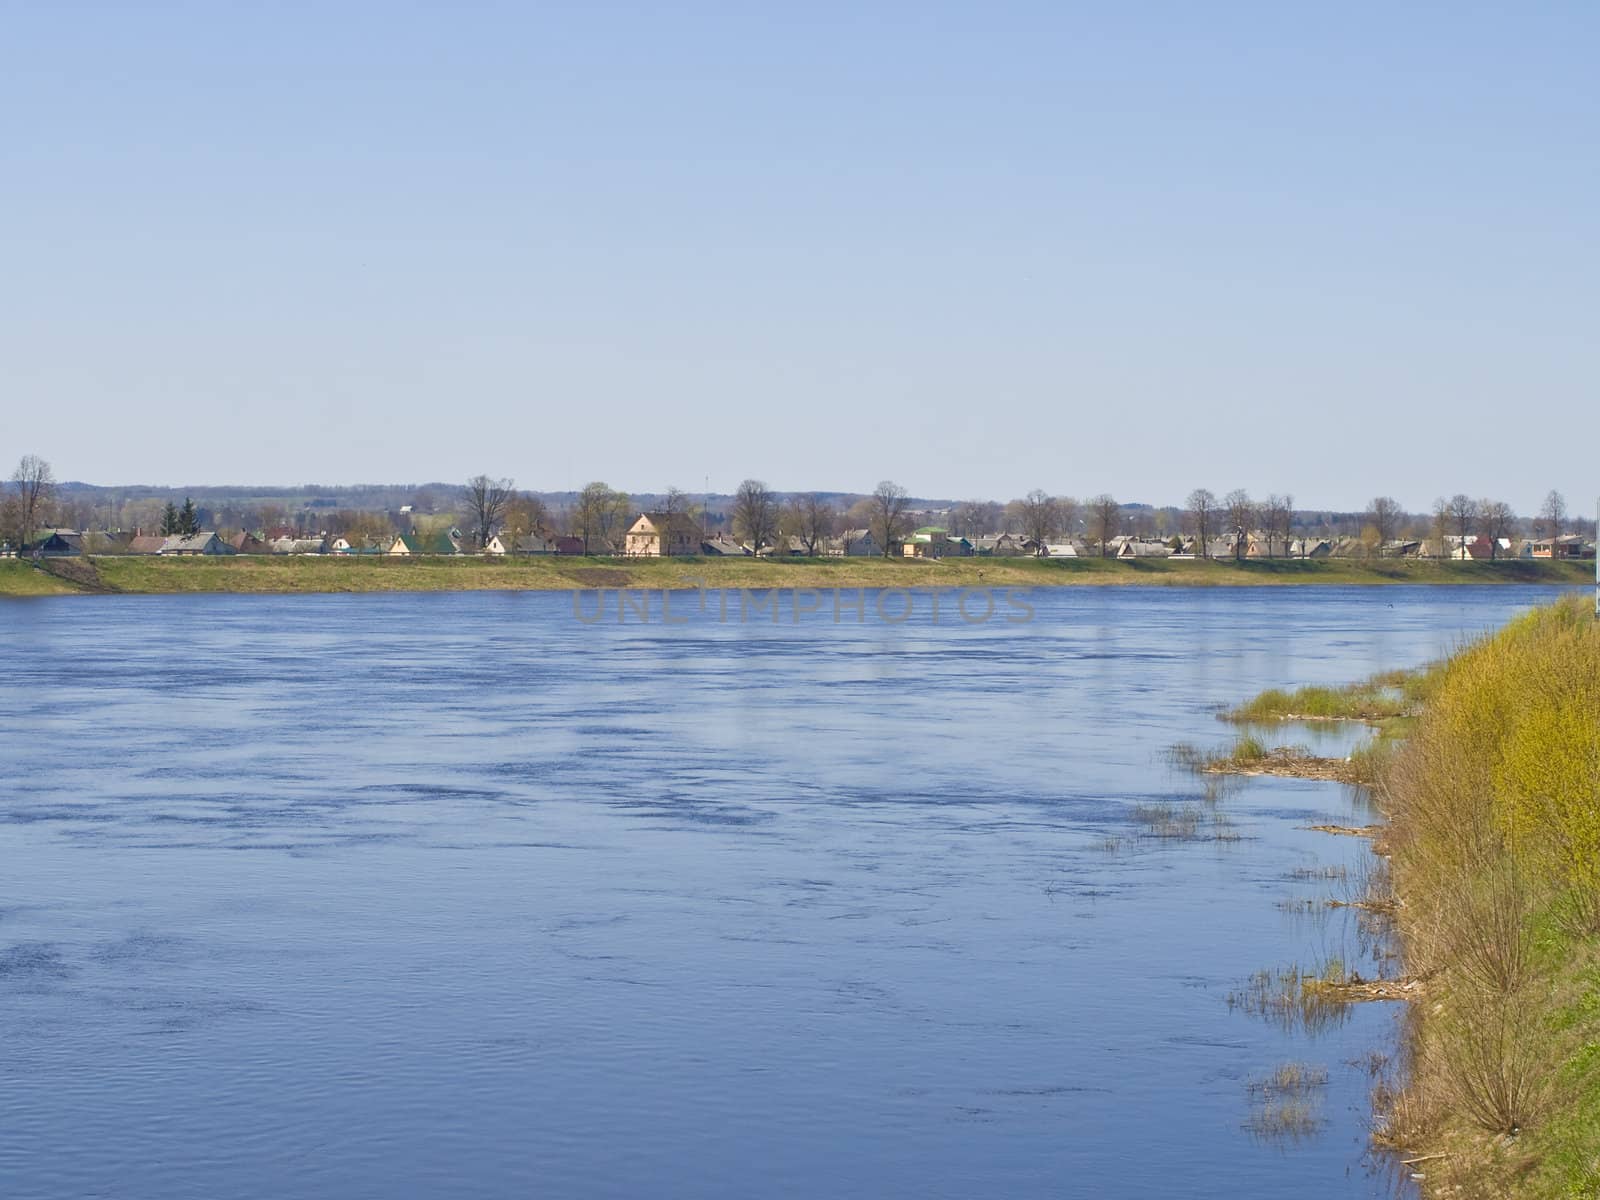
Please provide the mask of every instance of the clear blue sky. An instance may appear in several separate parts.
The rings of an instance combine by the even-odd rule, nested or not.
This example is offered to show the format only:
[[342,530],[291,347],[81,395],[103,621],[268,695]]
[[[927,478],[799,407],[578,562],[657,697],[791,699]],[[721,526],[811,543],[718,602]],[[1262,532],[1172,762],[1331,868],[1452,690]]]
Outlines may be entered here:
[[0,457],[43,453],[64,479],[177,484],[453,480],[484,469],[547,490],[601,478],[629,490],[730,488],[750,474],[781,488],[867,489],[889,476],[921,495],[1012,497],[1032,488],[1174,503],[1195,486],[1293,491],[1306,507],[1356,507],[1381,490],[1418,509],[1443,492],[1497,495],[1530,512],[1551,486],[1585,509],[1595,492],[1600,309],[1600,4],[1295,4],[162,4],[0,3]]

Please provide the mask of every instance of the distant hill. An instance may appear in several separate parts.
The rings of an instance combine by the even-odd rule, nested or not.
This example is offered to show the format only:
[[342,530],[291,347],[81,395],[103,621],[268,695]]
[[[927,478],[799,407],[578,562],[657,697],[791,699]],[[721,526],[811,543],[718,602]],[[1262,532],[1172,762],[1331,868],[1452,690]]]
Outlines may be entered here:
[[[144,501],[181,503],[189,497],[202,507],[237,509],[275,505],[292,512],[345,509],[391,512],[408,505],[421,512],[448,511],[459,505],[463,485],[436,481],[417,483],[258,485],[208,484],[165,486],[138,484],[104,485],[71,480],[58,486],[58,497],[65,501],[82,501],[97,507]],[[713,511],[725,511],[732,507],[733,495],[716,493],[704,496],[690,492],[694,507],[704,504]],[[576,492],[529,490],[553,509],[567,508],[576,497]],[[819,494],[842,511],[865,497],[863,493],[823,492]],[[920,511],[947,509],[957,502],[945,499],[911,498],[910,505]],[[630,494],[634,505],[642,510],[660,505],[663,494],[641,492]],[[779,493],[780,497],[801,493]]]

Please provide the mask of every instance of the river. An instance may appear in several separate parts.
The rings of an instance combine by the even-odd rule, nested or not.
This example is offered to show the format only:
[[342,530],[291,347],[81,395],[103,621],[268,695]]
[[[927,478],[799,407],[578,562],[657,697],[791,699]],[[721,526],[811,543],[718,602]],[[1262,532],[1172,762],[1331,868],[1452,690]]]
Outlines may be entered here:
[[[1430,659],[1554,593],[1539,588],[1043,589],[979,622],[867,608],[745,621],[680,596],[673,619],[580,619],[562,594],[86,597],[0,602],[7,665],[0,681],[0,1192],[7,1197],[871,1197],[1218,1196],[1306,1200],[1388,1194],[1366,1151],[1370,1054],[1393,1047],[1394,1007],[1369,1003],[1309,1032],[1228,1003],[1256,970],[1366,953],[1349,911],[1318,908],[1340,870],[1359,873],[1367,844],[1306,830],[1307,824],[1370,820],[1353,793],[1335,784],[1260,778],[1213,797],[1166,758],[1172,743],[1223,744],[1231,734],[1214,712],[1269,686],[1341,681]],[[1290,1060],[1327,1068],[1293,1137],[1263,1126],[1255,1080]],[[1195,829],[1162,837],[1161,812],[1202,814]]]

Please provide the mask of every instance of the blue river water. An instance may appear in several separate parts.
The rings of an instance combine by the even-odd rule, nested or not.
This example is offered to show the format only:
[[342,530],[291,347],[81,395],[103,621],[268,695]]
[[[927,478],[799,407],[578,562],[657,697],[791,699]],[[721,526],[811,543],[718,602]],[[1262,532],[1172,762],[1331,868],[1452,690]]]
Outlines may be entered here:
[[[1170,745],[1228,741],[1216,710],[1269,686],[1338,681],[1433,658],[1554,593],[1538,588],[1045,589],[977,624],[916,608],[906,622],[821,612],[742,622],[681,596],[673,623],[574,610],[567,595],[507,593],[266,597],[80,597],[0,603],[6,658],[0,693],[0,1196],[33,1197],[915,1197],[1212,1196],[1309,1199],[1390,1194],[1391,1181],[1367,1151],[1369,1057],[1393,1047],[1394,1006],[1360,1005],[1323,1029],[1276,1023],[1229,1002],[1256,970],[1370,953],[1348,911],[1320,908],[1335,875],[1363,871],[1366,842],[1308,831],[1310,823],[1370,821],[1359,797],[1335,784],[1260,778],[1214,795],[1167,759]],[[1292,1060],[1328,1070],[1294,1136],[1263,1127],[1257,1078]]]

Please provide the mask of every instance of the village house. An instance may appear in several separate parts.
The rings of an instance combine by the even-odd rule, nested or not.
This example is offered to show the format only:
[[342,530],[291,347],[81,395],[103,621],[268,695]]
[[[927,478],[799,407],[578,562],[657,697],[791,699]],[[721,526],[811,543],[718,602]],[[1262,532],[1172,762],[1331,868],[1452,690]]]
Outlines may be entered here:
[[1290,556],[1297,558],[1307,558],[1316,559],[1329,557],[1332,551],[1332,544],[1327,538],[1319,538],[1301,537],[1290,543]]
[[493,556],[514,555],[549,555],[557,552],[554,541],[546,536],[536,533],[517,535],[506,529],[492,535],[486,543],[484,549],[484,554]]
[[55,529],[40,531],[38,538],[31,543],[25,544],[20,548],[20,555],[25,556],[55,558],[80,556],[83,552],[82,535],[75,531]]
[[1384,544],[1380,551],[1381,557],[1402,558],[1412,558],[1422,556],[1425,546],[1421,540],[1411,539],[1394,539]]
[[456,531],[448,531],[426,536],[414,532],[398,535],[385,551],[386,555],[403,557],[429,555],[456,555],[461,553],[459,538],[451,535]]
[[701,553],[708,557],[743,557],[749,555],[749,551],[735,540],[724,535],[718,535],[712,538],[703,540],[700,546]]
[[1039,547],[1031,541],[1023,543],[1030,554],[1042,549],[1041,557],[1060,559],[1070,559],[1090,557],[1090,552],[1086,544],[1076,539],[1069,539],[1062,541],[1048,542]]
[[264,554],[269,552],[269,548],[266,542],[250,532],[242,530],[226,540],[236,553],[245,554]]
[[1150,559],[1171,557],[1172,547],[1164,541],[1154,540],[1128,539],[1122,543],[1115,555],[1118,559]]
[[964,537],[951,535],[946,527],[939,526],[925,526],[914,531],[902,544],[902,556],[908,557],[934,558],[971,556],[974,552],[973,544]]
[[981,535],[972,539],[974,553],[979,556],[994,557],[1011,557],[1022,556],[1027,553],[1023,547],[1022,539],[1016,535],[1008,532],[1003,532],[998,534],[988,535]]
[[1288,557],[1289,540],[1275,533],[1269,534],[1263,531],[1254,531],[1247,536],[1245,557],[1257,559],[1280,557]]
[[880,557],[883,553],[883,549],[877,542],[871,531],[864,529],[846,529],[839,538],[829,543],[826,550],[829,555],[839,557]]
[[1498,550],[1492,551],[1489,539],[1474,535],[1451,535],[1446,538],[1449,559],[1457,561],[1488,561]]
[[235,549],[211,530],[190,535],[173,535],[165,538],[158,552],[161,556],[231,555],[235,553]]
[[660,557],[693,555],[701,542],[701,533],[697,523],[685,513],[658,512],[642,512],[625,533],[624,552],[627,556]]
[[326,552],[326,542],[322,537],[279,537],[268,543],[270,553],[282,555],[301,555],[322,554]]
[[1527,556],[1538,559],[1567,559],[1589,557],[1593,552],[1579,535],[1564,535],[1556,538],[1536,539],[1531,542]]

